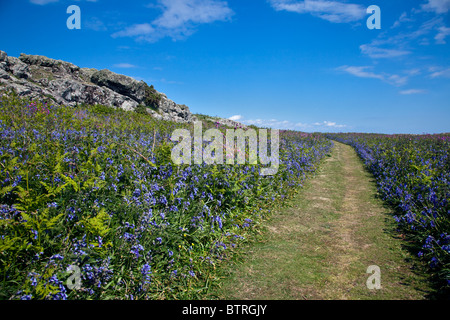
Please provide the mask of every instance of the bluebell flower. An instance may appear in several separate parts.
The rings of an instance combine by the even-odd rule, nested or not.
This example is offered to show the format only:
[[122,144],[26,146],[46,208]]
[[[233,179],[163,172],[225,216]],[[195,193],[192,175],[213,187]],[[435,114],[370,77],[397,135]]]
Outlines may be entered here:
[[58,204],[55,202],[53,202],[46,205],[48,206],[46,207],[51,208],[57,208]]
[[51,255],[50,260],[63,260],[64,258],[63,256],[59,254],[56,254],[52,256]]
[[149,283],[151,278],[150,276],[151,272],[151,266],[147,264],[143,264],[145,265],[141,268],[141,274],[143,275],[144,283]]
[[130,253],[133,253],[134,254],[136,259],[137,259],[141,256],[140,251],[143,251],[144,249],[142,245],[138,244],[133,246],[132,247],[130,251]]

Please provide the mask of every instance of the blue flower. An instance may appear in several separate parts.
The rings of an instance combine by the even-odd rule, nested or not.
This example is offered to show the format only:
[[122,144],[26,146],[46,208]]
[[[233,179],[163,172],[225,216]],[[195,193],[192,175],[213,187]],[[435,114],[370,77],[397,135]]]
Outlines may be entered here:
[[141,256],[139,252],[144,250],[143,246],[139,244],[137,245],[132,246],[131,251],[130,249],[130,253],[133,253],[134,254],[136,259],[137,259]]
[[144,283],[149,283],[151,278],[150,276],[151,272],[151,266],[145,263],[141,269],[141,274],[143,275]]
[[54,202],[47,204],[48,209],[49,208],[53,208],[51,207],[56,208],[57,208],[58,204],[55,202]]
[[56,254],[52,256],[51,255],[50,260],[62,260],[65,258],[59,254]]

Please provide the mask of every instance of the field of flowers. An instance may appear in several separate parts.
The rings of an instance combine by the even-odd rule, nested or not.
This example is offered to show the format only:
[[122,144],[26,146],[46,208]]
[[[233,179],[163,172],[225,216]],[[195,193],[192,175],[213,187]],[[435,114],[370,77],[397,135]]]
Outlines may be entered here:
[[[169,140],[174,129],[181,128],[192,130],[192,125],[152,120],[148,115],[112,109],[104,106],[55,107],[39,101],[23,101],[12,95],[0,98],[0,299],[182,299],[203,297],[217,280],[217,270],[220,263],[230,256],[238,245],[247,240],[265,217],[298,189],[309,172],[313,171],[332,147],[332,142],[321,136],[288,131],[280,132],[280,168],[275,176],[260,176],[260,165],[172,165],[170,154],[174,144]],[[76,285],[77,274],[75,266],[79,268],[80,288],[69,289],[68,283]],[[214,126],[225,129],[212,122],[203,129]]]
[[447,290],[450,286],[450,135],[388,135],[366,134],[332,134],[327,137],[353,146],[368,168],[375,176],[379,191],[383,199],[395,207],[398,213],[395,217],[401,231],[413,242],[419,247],[418,255],[426,261],[435,275],[443,290]]

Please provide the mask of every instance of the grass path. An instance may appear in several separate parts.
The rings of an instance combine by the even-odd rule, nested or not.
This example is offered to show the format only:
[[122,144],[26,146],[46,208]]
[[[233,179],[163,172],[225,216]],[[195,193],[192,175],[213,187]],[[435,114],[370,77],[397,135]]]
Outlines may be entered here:
[[[266,229],[260,241],[245,248],[243,258],[230,267],[220,288],[212,294],[223,299],[358,299],[424,299],[432,291],[415,257],[402,247],[405,243],[395,232],[395,223],[390,212],[376,196],[376,187],[372,177],[364,168],[355,151],[349,146],[335,142],[335,147],[331,155],[325,161],[315,176],[311,178],[297,196],[291,201],[289,206],[276,214],[266,224]],[[370,265],[378,265],[381,271],[381,290],[369,290],[365,284],[369,276],[366,271]]]

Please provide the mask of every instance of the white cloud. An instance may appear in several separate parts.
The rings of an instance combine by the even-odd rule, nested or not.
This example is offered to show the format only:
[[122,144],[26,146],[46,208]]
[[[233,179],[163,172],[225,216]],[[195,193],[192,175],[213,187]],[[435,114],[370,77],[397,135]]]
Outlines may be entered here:
[[392,29],[398,27],[403,23],[406,22],[411,22],[415,20],[413,19],[408,17],[408,14],[405,12],[403,12],[400,16],[398,20],[394,22],[393,26],[391,27]]
[[161,77],[160,82],[168,84],[184,85],[183,84],[185,83],[178,81],[172,80],[168,80],[164,78],[162,78]]
[[402,95],[409,95],[418,94],[422,94],[427,92],[426,90],[418,89],[407,89],[409,90],[405,90],[398,92]]
[[85,21],[84,26],[88,29],[90,29],[96,31],[106,31],[107,29],[107,28],[104,23],[100,19],[96,17],[93,17]]
[[113,67],[118,68],[135,68],[138,66],[132,65],[134,64],[124,63],[119,63],[114,65],[113,66]]
[[408,81],[408,77],[406,76],[400,76],[396,74],[392,74],[394,75],[388,75],[385,77],[385,81],[391,84],[396,86],[400,86],[405,85]]
[[305,130],[306,129],[310,129],[308,128],[314,127],[310,124],[308,124],[299,122],[299,123],[294,124],[294,128],[295,127],[301,128]]
[[282,120],[272,119],[268,120],[264,119],[255,119],[253,120],[241,120],[240,122],[247,125],[254,125],[259,127],[263,127],[284,130],[289,130],[312,131],[319,131],[323,130],[326,131],[330,130],[344,128],[348,126],[330,121],[326,121],[311,123],[294,122],[287,120]]
[[328,127],[337,128],[342,128],[346,127],[346,125],[338,124],[335,122],[328,121],[324,121],[321,123],[317,122],[313,124],[316,126]]
[[441,77],[450,78],[450,68],[445,69],[439,68],[433,68],[429,70],[433,72],[430,76],[432,78],[439,78]]
[[436,13],[439,14],[447,13],[450,9],[450,0],[428,0],[428,2],[427,3],[422,5],[422,9],[426,11],[431,11]]
[[396,49],[392,49],[380,48],[373,45],[372,45],[365,44],[360,46],[361,51],[362,53],[367,55],[372,58],[391,58],[398,57],[410,54],[411,52],[409,51]]
[[250,119],[248,120],[241,120],[240,122],[247,125],[254,125],[260,127],[271,128],[275,129],[288,130],[295,130],[297,126],[293,123],[287,120],[283,120],[271,119],[270,120],[264,119]]
[[[364,44],[360,46],[361,52],[373,59],[383,59],[402,58],[414,53],[414,48],[417,48],[417,45],[429,45],[429,39],[435,31],[441,31],[435,38],[437,43],[445,39],[447,30],[441,28],[444,27],[443,17],[433,17],[422,22],[418,25],[410,23],[402,28],[396,29],[392,28],[386,32],[382,33],[368,44]],[[405,22],[415,21],[417,19],[424,17],[415,15],[412,19],[407,18],[399,19]],[[393,33],[393,35],[388,35]]]
[[444,27],[446,26],[442,26],[438,28],[438,34],[433,38],[435,39],[437,44],[446,44],[445,38],[450,35],[450,28]]
[[120,37],[140,37],[147,36],[153,33],[154,33],[154,29],[150,24],[146,23],[142,24],[136,24],[129,27],[121,31],[117,32],[113,34],[112,35],[113,38]]
[[335,23],[343,23],[359,21],[365,17],[366,13],[366,8],[361,5],[338,1],[318,0],[306,0],[302,1],[288,0],[268,0],[273,8],[278,11],[288,11],[303,14],[307,13],[325,20]]
[[336,70],[345,72],[357,77],[364,78],[369,78],[381,80],[388,83],[392,85],[399,86],[406,84],[408,80],[408,76],[400,76],[396,74],[376,73],[368,70],[373,68],[369,66],[340,66]]
[[382,75],[373,73],[374,72],[366,71],[366,70],[372,68],[368,66],[342,66],[338,68],[337,69],[337,70],[346,72],[357,77],[366,78],[371,78],[375,79],[384,80],[384,78]]
[[201,24],[214,22],[215,21],[223,21],[229,19],[233,12],[224,1],[212,0],[159,0],[160,3],[163,8],[163,14],[152,23],[156,26],[169,29],[185,28],[186,24],[195,23]]
[[154,42],[165,37],[169,37],[175,40],[184,38],[192,34],[196,31],[197,26],[218,21],[224,21],[229,20],[234,13],[228,6],[227,2],[219,0],[158,0],[158,5],[149,5],[148,7],[161,9],[162,13],[159,17],[149,23],[135,24],[121,31],[114,33],[112,37],[134,37],[138,40],[142,40],[150,42]]
[[404,74],[405,73],[410,76],[416,76],[421,74],[422,73],[420,69],[418,68],[411,68],[413,69],[408,69],[404,70]]
[[237,121],[243,118],[242,117],[241,115],[234,115],[228,118],[230,120]]

